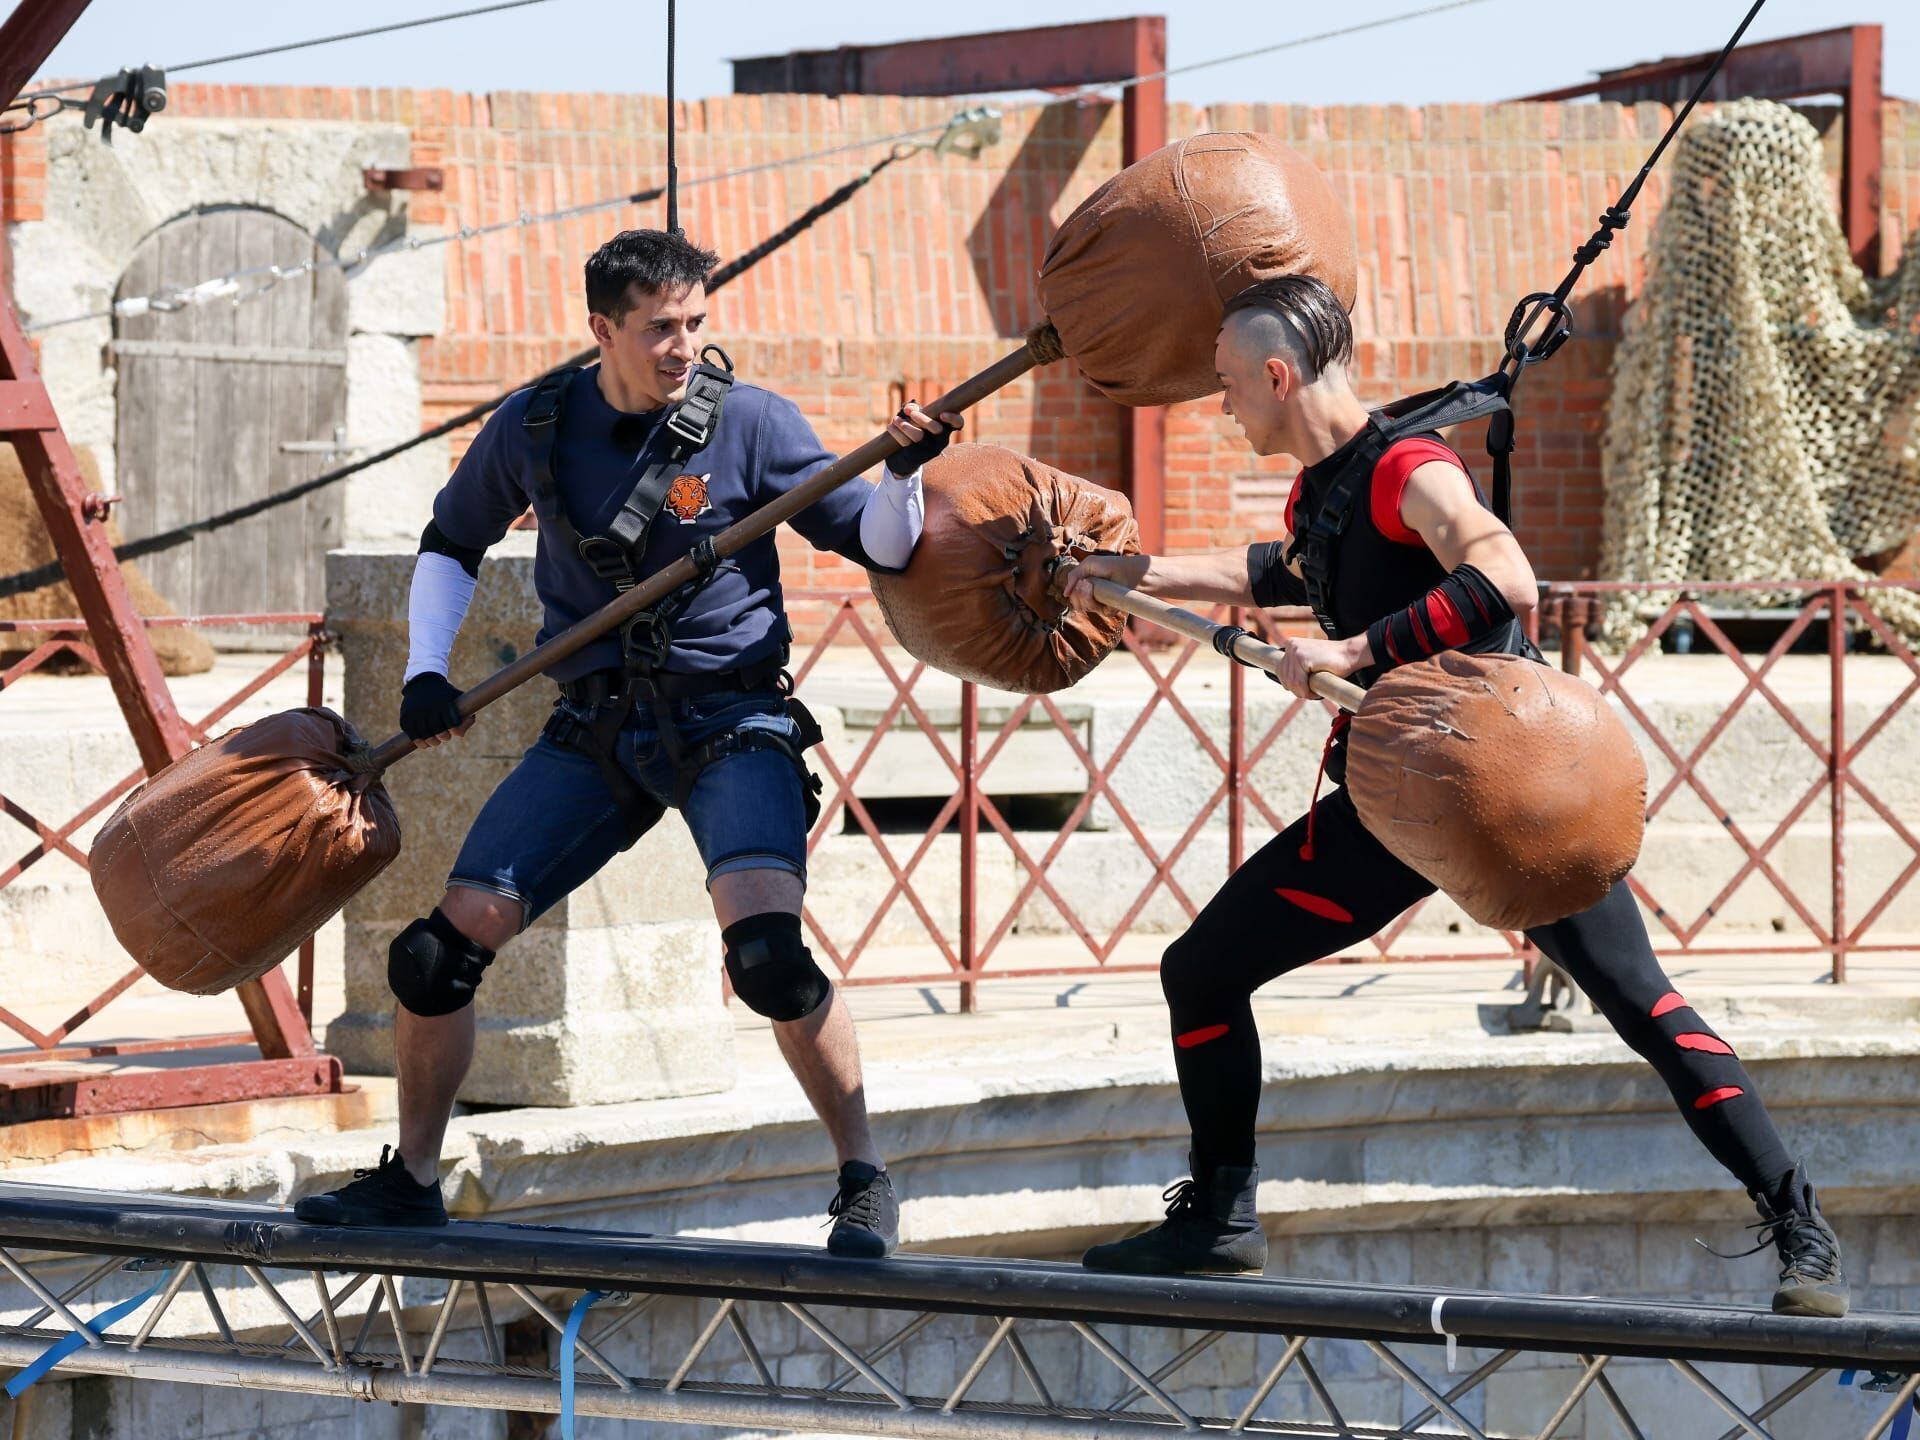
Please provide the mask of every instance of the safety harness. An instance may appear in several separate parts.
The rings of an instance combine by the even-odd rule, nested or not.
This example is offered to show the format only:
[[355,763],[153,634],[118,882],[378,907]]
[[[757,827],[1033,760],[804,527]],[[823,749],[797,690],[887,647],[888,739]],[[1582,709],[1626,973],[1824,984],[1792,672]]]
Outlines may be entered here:
[[1514,439],[1514,421],[1510,401],[1511,379],[1503,372],[1475,382],[1458,382],[1394,402],[1370,414],[1367,426],[1325,488],[1308,522],[1296,531],[1286,556],[1288,563],[1298,565],[1314,615],[1330,638],[1344,638],[1333,614],[1333,568],[1340,541],[1352,519],[1356,498],[1389,448],[1400,439],[1491,416],[1486,443],[1493,467],[1492,509],[1504,524],[1508,522],[1511,499],[1510,462]]
[[[561,683],[562,696],[543,732],[553,743],[582,751],[596,761],[627,826],[626,849],[660,818],[663,808],[619,761],[618,740],[639,701],[648,702],[675,778],[674,807],[683,807],[701,773],[724,756],[755,748],[770,748],[786,756],[800,776],[809,829],[819,814],[821,782],[807,767],[803,752],[825,738],[816,720],[792,693],[787,644],[761,661],[719,674],[686,674],[665,670],[676,622],[722,567],[710,538],[701,538],[688,553],[697,577],[620,625],[621,666]],[[707,346],[689,379],[687,392],[663,421],[665,452],[646,466],[602,535],[582,535],[567,513],[555,472],[556,444],[568,389],[581,367],[552,371],[536,385],[522,422],[530,442],[531,499],[540,526],[622,594],[635,587],[651,526],[690,459],[713,441],[734,376],[731,360],[718,346]],[[673,721],[672,702],[722,690],[754,691],[772,688],[782,696],[796,736],[749,723],[689,747]]]

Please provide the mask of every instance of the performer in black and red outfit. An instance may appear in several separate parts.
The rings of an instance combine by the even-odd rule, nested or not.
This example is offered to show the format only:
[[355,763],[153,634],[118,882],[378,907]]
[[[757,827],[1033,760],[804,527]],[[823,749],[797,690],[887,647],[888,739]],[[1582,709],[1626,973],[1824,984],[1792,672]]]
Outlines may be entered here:
[[[1533,655],[1521,623],[1538,596],[1532,569],[1509,529],[1487,507],[1459,456],[1436,435],[1402,436],[1358,399],[1347,375],[1353,340],[1347,313],[1322,282],[1289,276],[1256,284],[1229,303],[1215,352],[1224,404],[1257,454],[1289,454],[1305,461],[1287,508],[1288,536],[1247,549],[1176,556],[1094,557],[1082,563],[1067,587],[1074,603],[1091,603],[1084,580],[1103,577],[1164,598],[1267,607],[1308,602],[1297,537],[1344,498],[1346,517],[1319,576],[1324,637],[1291,640],[1280,683],[1306,697],[1309,672],[1324,670],[1368,684],[1384,670],[1448,649]],[[1261,1270],[1267,1248],[1256,1210],[1255,1125],[1261,1078],[1260,1046],[1249,998],[1261,984],[1371,936],[1435,887],[1393,857],[1360,823],[1343,779],[1342,724],[1335,724],[1325,768],[1337,786],[1243,865],[1165,954],[1160,972],[1171,1015],[1177,1073],[1192,1132],[1191,1177],[1170,1189],[1166,1222],[1145,1233],[1089,1250],[1088,1267],[1144,1274]],[[1590,910],[1528,932],[1534,943],[1573,977],[1628,1044],[1657,1069],[1698,1140],[1751,1194],[1762,1218],[1756,1227],[1783,1262],[1774,1310],[1807,1315],[1844,1315],[1848,1300],[1836,1237],[1820,1213],[1804,1162],[1790,1157],[1742,1063],[1663,975],[1625,882]]]

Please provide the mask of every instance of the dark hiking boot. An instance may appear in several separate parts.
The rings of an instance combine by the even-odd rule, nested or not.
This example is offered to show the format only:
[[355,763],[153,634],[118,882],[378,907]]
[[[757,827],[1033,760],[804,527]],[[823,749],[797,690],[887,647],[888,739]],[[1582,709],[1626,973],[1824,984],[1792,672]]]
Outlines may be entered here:
[[383,1145],[381,1160],[376,1168],[356,1170],[353,1182],[333,1191],[300,1199],[293,1208],[296,1219],[323,1225],[362,1227],[421,1227],[446,1225],[448,1220],[439,1184],[421,1184],[411,1177],[398,1151]]
[[899,1207],[889,1173],[863,1162],[849,1161],[842,1164],[838,1176],[839,1189],[826,1211],[833,1222],[827,1243],[829,1253],[840,1257],[878,1259],[891,1255],[898,1245]]
[[1195,1178],[1180,1181],[1162,1194],[1168,1202],[1165,1221],[1155,1228],[1123,1240],[1094,1246],[1083,1256],[1083,1265],[1090,1269],[1136,1274],[1257,1273],[1264,1269],[1268,1249],[1256,1210],[1257,1166],[1222,1166],[1207,1170],[1196,1166]]
[[1849,1293],[1843,1272],[1839,1240],[1819,1209],[1816,1193],[1807,1177],[1804,1159],[1789,1171],[1773,1197],[1753,1196],[1761,1218],[1753,1228],[1760,1233],[1762,1249],[1769,1243],[1778,1251],[1782,1266],[1779,1284],[1772,1300],[1772,1311],[1787,1315],[1838,1318],[1848,1313]]

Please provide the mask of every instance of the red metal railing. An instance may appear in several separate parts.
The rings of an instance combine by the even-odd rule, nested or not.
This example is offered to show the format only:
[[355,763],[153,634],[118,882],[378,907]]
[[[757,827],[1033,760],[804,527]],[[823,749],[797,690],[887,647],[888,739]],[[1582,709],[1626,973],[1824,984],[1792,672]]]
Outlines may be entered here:
[[[1221,663],[1190,641],[1168,646],[1122,640],[1147,683],[1142,703],[1109,749],[1064,713],[1072,694],[1020,697],[998,723],[982,722],[978,687],[960,684],[956,720],[937,724],[924,693],[928,667],[900,658],[865,593],[797,592],[788,597],[801,608],[825,607],[795,674],[803,686],[837,645],[858,642],[887,688],[868,735],[844,763],[821,751],[827,802],[809,840],[812,855],[843,831],[865,834],[888,877],[860,923],[836,926],[818,898],[807,907],[809,934],[850,984],[959,981],[964,1006],[981,978],[1086,973],[1081,966],[992,964],[1030,905],[1043,901],[1096,967],[1118,971],[1152,967],[1114,962],[1115,952],[1158,894],[1191,919],[1213,889],[1176,873],[1225,808],[1222,878],[1243,859],[1250,827],[1276,833],[1303,807],[1311,774],[1301,774],[1298,803],[1279,807],[1255,783],[1254,773],[1295,726],[1311,726],[1315,749],[1328,712],[1290,696],[1256,736],[1246,671],[1228,666],[1224,740],[1180,691],[1192,667]],[[1740,853],[1740,865],[1705,906],[1685,918],[1661,900],[1662,876],[1636,873],[1631,883],[1654,919],[1656,949],[1672,954],[1823,954],[1840,981],[1850,954],[1920,949],[1920,941],[1884,937],[1876,928],[1920,868],[1920,838],[1861,776],[1855,762],[1920,689],[1920,660],[1866,602],[1865,591],[1894,586],[1814,582],[1637,586],[1594,582],[1550,586],[1534,621],[1567,636],[1561,663],[1583,672],[1640,728],[1651,760],[1670,769],[1649,795],[1649,843],[1657,843],[1678,793],[1697,797]],[[1780,816],[1756,822],[1721,803],[1701,767],[1754,699],[1763,701],[1821,770]],[[1717,656],[1739,676],[1739,691],[1698,739],[1672,739],[1638,685],[1649,657],[1675,623],[1686,623],[1706,642],[1688,662],[1696,674]],[[1084,788],[1052,833],[1018,830],[995,797],[993,768],[1025,726],[1037,719],[1070,754]],[[1184,826],[1156,838],[1130,807],[1115,776],[1151,725],[1172,719],[1215,776],[1192,794]],[[1081,915],[1051,871],[1098,803],[1146,863],[1146,878],[1105,925]],[[893,733],[918,733],[940,767],[925,792],[952,787],[922,832],[888,835],[857,791],[884,740]],[[1847,800],[1851,793],[1912,853],[1900,872],[1858,920],[1847,922]],[[1847,738],[1846,674],[1849,633],[1872,637],[1907,669],[1909,683],[1857,738]],[[1368,942],[1372,954],[1393,962],[1532,957],[1524,936],[1503,932],[1443,950],[1409,932],[1423,906],[1416,906]],[[1824,739],[1768,681],[1779,660],[1822,619],[1827,651]],[[1708,933],[1728,899],[1757,874],[1775,891],[1806,933],[1804,941]],[[1777,612],[1786,626],[1763,657],[1745,656],[1715,619],[1713,602],[1761,592],[1800,592],[1800,603]],[[1778,847],[1824,796],[1830,828],[1827,895],[1811,902],[1790,883]],[[1644,637],[1616,659],[1596,655],[1583,634],[1601,600],[1624,593],[1671,597],[1656,605]],[[946,969],[902,975],[861,966],[897,904],[904,904]],[[941,915],[929,881],[951,884],[930,862],[945,835],[957,831],[957,908]],[[1010,903],[988,905],[982,896],[983,865],[997,843],[1018,876]]]
[[[309,1053],[274,1056],[257,1062],[111,1077],[127,1094],[110,1095],[93,1081],[83,1101],[68,1097],[53,1110],[116,1110],[338,1087],[338,1061],[314,1055]],[[252,1045],[253,1031],[69,1045],[76,1031],[101,1015],[143,976],[137,965],[129,969],[51,1028],[36,1027],[11,1010],[0,1006],[0,1024],[28,1043],[26,1048],[0,1053],[0,1067],[47,1061],[78,1060]],[[191,628],[202,630],[247,626],[301,627],[306,633],[188,728],[196,743],[210,738],[221,721],[278,678],[305,661],[308,705],[322,704],[326,647],[332,641],[319,615],[305,612],[150,618],[142,622],[150,629]],[[75,838],[147,776],[137,764],[64,821],[52,822],[36,814],[12,795],[0,794],[0,811],[31,833],[35,843],[0,868],[0,890],[12,884],[51,855],[59,854],[86,870],[87,854]],[[38,636],[31,651],[0,672],[0,692],[11,690],[25,677],[65,657],[98,672],[102,667],[83,620],[0,621],[0,632]],[[311,939],[297,953],[297,999],[306,1026],[312,1021],[314,952]],[[21,1071],[0,1070],[0,1090],[31,1088]]]
[[[1916,950],[1914,941],[1875,940],[1870,933],[1920,870],[1920,841],[1909,824],[1861,776],[1858,760],[1920,692],[1920,658],[1868,602],[1868,592],[1913,589],[1888,582],[1815,582],[1769,586],[1701,582],[1681,587],[1592,582],[1552,587],[1546,599],[1570,640],[1563,649],[1563,666],[1575,674],[1591,667],[1595,684],[1636,722],[1672,774],[1649,795],[1649,831],[1676,795],[1687,790],[1699,800],[1745,857],[1736,871],[1690,920],[1671,913],[1655,893],[1648,877],[1637,871],[1629,881],[1664,933],[1656,933],[1656,947],[1686,953],[1827,953],[1833,981],[1845,980],[1849,954]],[[1700,774],[1701,764],[1753,699],[1761,699],[1818,764],[1819,772],[1762,839],[1755,839]],[[1668,631],[1683,621],[1735,667],[1744,683],[1700,739],[1684,749],[1662,731],[1627,682]],[[1779,895],[1813,937],[1809,942],[1706,947],[1696,942],[1730,896],[1757,873]],[[1847,923],[1848,794],[1857,796],[1909,853],[1899,871],[1856,923]],[[1847,656],[1851,632],[1871,637],[1906,669],[1905,684],[1855,739],[1847,735]],[[1819,737],[1768,682],[1768,676],[1799,639],[1819,620],[1825,628],[1827,735]],[[1792,885],[1773,856],[1791,829],[1824,795],[1829,832],[1826,918]],[[1730,641],[1713,612],[1712,599],[1783,590],[1802,592],[1798,604],[1780,612],[1787,625],[1757,664]],[[1594,602],[1622,594],[1664,595],[1643,636],[1616,659],[1594,654],[1583,638]]]

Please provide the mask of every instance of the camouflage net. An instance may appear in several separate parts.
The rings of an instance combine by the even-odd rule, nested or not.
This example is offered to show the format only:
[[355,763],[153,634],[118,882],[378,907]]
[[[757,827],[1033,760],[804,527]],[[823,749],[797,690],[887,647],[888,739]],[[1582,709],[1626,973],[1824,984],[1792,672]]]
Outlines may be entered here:
[[[1897,275],[1870,282],[1852,261],[1829,198],[1819,137],[1807,118],[1773,101],[1733,102],[1698,120],[1676,148],[1670,194],[1653,240],[1647,284],[1618,350],[1604,458],[1606,513],[1602,576],[1632,581],[1872,579],[1857,561],[1904,544],[1920,519],[1920,462],[1915,425],[1920,386],[1920,244],[1909,242]],[[1909,642],[1920,641],[1920,595],[1887,589],[1867,593],[1872,604]],[[1666,596],[1620,596],[1603,615],[1603,639],[1624,646],[1645,632],[1635,611]],[[1793,591],[1742,598],[1741,604],[1792,604]]]

